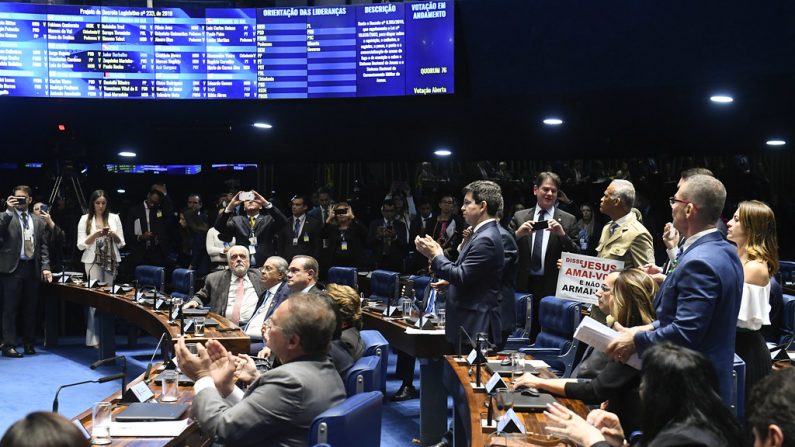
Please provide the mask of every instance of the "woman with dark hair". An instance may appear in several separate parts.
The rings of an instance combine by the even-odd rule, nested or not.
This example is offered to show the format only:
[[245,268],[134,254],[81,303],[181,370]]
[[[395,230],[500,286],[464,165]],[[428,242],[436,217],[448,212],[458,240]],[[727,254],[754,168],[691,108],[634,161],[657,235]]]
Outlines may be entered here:
[[[609,360],[590,382],[566,379],[545,379],[526,373],[514,382],[516,387],[532,387],[562,396],[581,400],[588,404],[595,405],[607,402],[606,408],[618,414],[623,426],[633,431],[640,428],[640,417],[641,410],[638,395],[638,388],[640,384],[640,371],[626,364]],[[611,325],[615,322],[625,325],[635,326],[649,324],[655,319],[652,301],[657,289],[654,279],[639,269],[628,269],[618,273],[609,275],[602,291],[599,295],[600,305],[604,307],[603,301],[607,300],[607,305],[609,309],[608,324]]]
[[366,238],[368,229],[355,218],[352,207],[347,202],[340,202],[333,205],[329,210],[327,222],[323,229],[323,238],[326,242],[325,247],[325,255],[326,261],[324,271],[333,266],[363,267],[367,264],[364,259]]
[[[643,367],[640,391],[643,440],[641,445],[649,447],[677,446],[738,447],[745,445],[745,438],[739,423],[718,394],[717,376],[711,362],[698,352],[666,342],[654,346],[647,350],[643,357]],[[546,414],[551,423],[547,428],[548,432],[565,437],[581,445],[599,447],[624,445],[624,434],[631,431],[622,428],[616,415],[602,410],[593,410],[585,420],[566,409],[558,406],[551,406]]]
[[744,280],[743,293],[737,324],[735,351],[746,363],[746,390],[750,391],[757,382],[772,371],[771,356],[761,332],[762,325],[770,325],[770,313],[771,279],[778,270],[778,247],[775,214],[766,204],[754,200],[741,202],[727,226],[727,238],[737,246],[737,253],[743,265]]
[[[119,249],[124,247],[125,243],[122,225],[118,214],[110,213],[108,199],[104,190],[95,190],[90,196],[88,213],[82,216],[77,227],[77,248],[83,251],[81,261],[84,263],[87,279],[108,283],[113,283],[118,271],[118,265],[121,260]],[[95,308],[89,308],[86,338],[86,346],[97,346],[99,342],[94,318]]]
[[575,225],[578,231],[578,245],[582,254],[596,256],[596,250],[602,230],[603,224],[597,221],[597,216],[594,215],[593,207],[589,204],[585,203],[580,206],[580,211],[582,218],[577,221]]
[[79,429],[68,420],[56,413],[46,412],[33,412],[13,424],[6,432],[0,441],[0,447],[90,447],[90,441],[81,433]]

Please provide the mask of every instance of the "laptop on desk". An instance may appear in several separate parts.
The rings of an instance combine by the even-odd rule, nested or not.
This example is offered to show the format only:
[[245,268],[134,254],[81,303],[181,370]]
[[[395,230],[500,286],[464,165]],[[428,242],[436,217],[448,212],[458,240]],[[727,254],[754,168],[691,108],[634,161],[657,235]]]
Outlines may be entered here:
[[132,403],[124,410],[117,415],[115,420],[121,422],[168,421],[179,420],[188,408],[188,404],[176,403]]

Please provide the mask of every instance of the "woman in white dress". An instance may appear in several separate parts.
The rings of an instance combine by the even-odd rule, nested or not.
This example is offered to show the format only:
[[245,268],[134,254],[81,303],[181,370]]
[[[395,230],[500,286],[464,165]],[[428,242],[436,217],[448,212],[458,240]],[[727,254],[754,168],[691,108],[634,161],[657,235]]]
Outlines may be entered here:
[[770,354],[760,330],[763,325],[769,325],[771,279],[778,270],[778,247],[775,215],[772,210],[764,203],[754,200],[741,202],[728,225],[727,238],[737,245],[737,253],[743,265],[744,277],[743,294],[737,324],[735,351],[746,363],[746,397],[757,382],[770,372],[772,367]]
[[[108,283],[113,283],[118,270],[118,264],[121,260],[119,249],[125,245],[121,220],[117,214],[109,213],[107,196],[103,190],[96,190],[91,195],[89,201],[89,212],[81,217],[77,227],[77,248],[83,251],[81,259],[85,267],[87,281],[92,280]],[[98,346],[98,341],[96,323],[94,318],[95,308],[89,308],[86,338],[86,346]]]

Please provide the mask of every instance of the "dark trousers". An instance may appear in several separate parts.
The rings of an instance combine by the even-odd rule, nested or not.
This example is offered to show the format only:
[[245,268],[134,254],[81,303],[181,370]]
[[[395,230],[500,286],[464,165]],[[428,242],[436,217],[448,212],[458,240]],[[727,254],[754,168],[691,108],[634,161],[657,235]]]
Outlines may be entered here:
[[550,293],[548,289],[548,280],[543,276],[534,276],[530,275],[528,281],[528,290],[531,295],[532,293],[532,317],[531,329],[529,339],[530,343],[534,343],[536,337],[541,330],[539,318],[540,304],[542,298],[548,295],[554,295],[554,288]]
[[26,344],[35,342],[36,328],[36,313],[40,279],[36,270],[35,261],[24,261],[20,260],[15,270],[11,273],[0,274],[0,284],[2,284],[4,301],[3,308],[2,324],[3,345],[16,346],[17,342],[16,333],[16,323],[18,310],[22,307],[24,316],[23,339]]
[[402,385],[407,385],[405,386],[413,385],[414,372],[415,368],[415,357],[411,356],[403,351],[397,350],[397,357],[395,371],[396,377],[402,381]]

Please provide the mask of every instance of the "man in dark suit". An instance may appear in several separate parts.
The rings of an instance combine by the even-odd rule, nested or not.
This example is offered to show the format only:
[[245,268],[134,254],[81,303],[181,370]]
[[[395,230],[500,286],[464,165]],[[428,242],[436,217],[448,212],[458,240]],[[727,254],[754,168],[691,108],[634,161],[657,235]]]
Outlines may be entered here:
[[382,218],[374,220],[370,223],[367,240],[367,245],[372,251],[378,269],[400,272],[404,272],[404,263],[407,253],[406,227],[404,223],[396,219],[396,207],[390,198],[383,202],[381,209]]
[[[518,247],[518,258],[516,284],[516,290],[533,294],[532,313],[532,330],[530,337],[532,341],[540,330],[538,316],[538,311],[541,299],[546,296],[554,295],[559,273],[557,264],[562,252],[580,253],[576,243],[577,238],[576,217],[556,207],[561,181],[557,174],[550,172],[541,172],[536,179],[533,191],[537,201],[536,206],[517,212],[509,224],[509,230],[514,232]],[[539,230],[533,228],[544,222],[549,228]]]
[[[265,444],[289,447],[306,446],[310,427],[315,417],[324,411],[344,401],[346,397],[344,386],[327,353],[336,324],[335,314],[328,299],[317,294],[297,294],[290,297],[263,326],[264,337],[282,365],[260,375],[250,359],[232,357],[220,343],[214,340],[207,343],[207,350],[199,344],[197,356],[189,352],[183,338],[179,339],[176,350],[181,370],[195,381],[195,395],[191,410],[194,419],[198,421],[202,431],[220,445],[231,446],[256,446]],[[241,380],[250,379],[250,384],[245,392],[235,386],[236,366],[241,360],[249,366]]]
[[504,265],[504,251],[499,231],[494,216],[503,204],[500,186],[490,181],[474,181],[464,188],[465,197],[461,209],[465,222],[474,228],[471,236],[463,245],[455,264],[444,256],[442,247],[430,236],[416,237],[415,242],[418,251],[431,260],[431,269],[440,278],[450,282],[446,302],[446,321],[445,334],[448,341],[455,346],[459,337],[459,328],[462,327],[472,336],[477,333],[485,333],[492,343],[496,343],[501,337],[501,328],[499,302],[501,283],[501,277]]
[[[653,344],[668,341],[703,353],[713,364],[717,374],[721,396],[728,405],[731,400],[736,324],[742,296],[744,274],[735,247],[724,239],[714,225],[725,205],[726,191],[720,180],[704,175],[695,175],[684,181],[670,201],[674,226],[685,240],[673,271],[666,276],[654,301],[657,318],[651,325],[629,328],[617,327],[619,334],[608,347],[608,355],[615,360],[626,361],[634,352],[642,353]],[[659,269],[651,273],[660,274]]]
[[501,289],[500,306],[502,330],[502,337],[498,344],[498,348],[502,347],[516,326],[516,314],[515,293],[516,271],[518,252],[518,248],[515,240],[513,234],[499,224],[504,212],[500,210],[495,217],[497,221],[503,247],[505,261],[501,281]]
[[45,236],[45,222],[28,211],[31,200],[31,189],[27,186],[21,185],[14,188],[13,194],[7,198],[5,212],[0,215],[0,283],[3,289],[2,344],[2,356],[19,359],[24,356],[16,350],[17,341],[16,332],[17,313],[21,303],[24,303],[24,333],[23,338],[25,354],[35,354],[36,318],[39,284],[42,279],[48,282],[52,280],[49,262],[48,240]]
[[[253,199],[242,201],[239,196],[244,193],[240,190],[233,198],[224,211],[218,215],[214,228],[224,237],[235,237],[236,244],[246,246],[252,255],[252,266],[262,266],[267,258],[275,253],[273,240],[276,233],[287,223],[287,219],[280,210],[256,191],[250,191],[253,195]],[[246,213],[246,216],[233,216],[232,211],[242,202]]]
[[229,269],[214,272],[208,275],[203,286],[190,301],[185,304],[184,308],[193,308],[209,304],[211,311],[227,318],[235,324],[242,326],[253,316],[255,311],[261,304],[264,297],[265,288],[261,280],[261,273],[255,269],[250,269],[249,256],[248,250],[242,246],[233,246],[227,253]]
[[278,233],[278,251],[279,255],[289,262],[295,255],[305,255],[318,258],[321,247],[321,241],[322,223],[316,219],[306,215],[307,207],[305,198],[301,196],[295,196],[291,201],[291,209],[292,215]]
[[318,204],[308,212],[308,216],[320,221],[323,226],[326,224],[329,216],[328,212],[330,207],[334,202],[334,201],[329,190],[325,188],[319,188],[317,194]]
[[318,293],[322,290],[317,283],[319,268],[317,260],[309,256],[300,255],[293,258],[288,267],[287,274],[287,284],[291,293]]
[[143,264],[167,267],[167,271],[171,272],[169,257],[173,249],[174,234],[176,230],[176,222],[173,212],[173,205],[164,192],[164,185],[153,185],[144,201],[131,207],[125,221],[125,239],[130,250],[130,259],[125,264],[132,266]]

